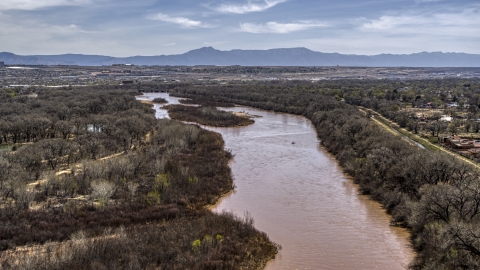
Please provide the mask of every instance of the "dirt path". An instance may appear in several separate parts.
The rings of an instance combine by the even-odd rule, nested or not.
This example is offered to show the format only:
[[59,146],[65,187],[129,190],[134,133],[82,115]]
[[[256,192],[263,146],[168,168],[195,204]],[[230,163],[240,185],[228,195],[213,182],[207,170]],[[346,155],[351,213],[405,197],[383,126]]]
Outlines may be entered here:
[[[394,135],[399,137],[405,141],[406,142],[412,145],[417,146],[417,145],[410,140],[394,129],[380,121],[376,118],[372,116],[370,119],[378,125],[387,131]],[[368,110],[372,112],[374,112],[370,110],[362,107],[362,109],[359,109],[360,111],[366,115],[367,115],[367,112],[364,110]]]
[[[103,161],[116,157],[120,156],[126,153],[123,151],[118,153],[117,153],[98,159],[98,161]],[[28,184],[26,185],[31,189],[33,189],[36,185],[45,183],[48,180],[44,179],[40,179],[36,181]],[[57,176],[65,174],[71,174],[73,168],[70,168],[56,172],[55,173],[56,177]],[[77,164],[73,166],[79,169],[80,164]]]
[[[408,141],[404,136],[408,137],[421,144],[427,149],[444,152],[455,158],[459,159],[470,164],[476,168],[480,170],[480,165],[473,161],[465,157],[454,152],[432,143],[429,141],[400,127],[394,122],[384,117],[375,111],[364,107],[358,106],[361,111],[366,114],[369,112],[372,116],[371,120],[372,120],[376,123],[381,127],[390,132],[396,135],[402,135],[403,138]],[[409,143],[413,143],[410,140]]]
[[99,159],[97,160],[102,161],[110,159],[124,154],[126,152],[124,151],[114,154],[113,154],[109,156],[107,156]]

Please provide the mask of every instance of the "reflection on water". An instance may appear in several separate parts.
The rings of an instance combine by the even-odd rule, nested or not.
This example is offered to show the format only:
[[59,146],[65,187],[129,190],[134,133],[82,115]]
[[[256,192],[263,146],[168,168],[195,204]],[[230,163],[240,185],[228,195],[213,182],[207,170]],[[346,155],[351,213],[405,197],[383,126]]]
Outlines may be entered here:
[[[172,97],[171,97],[166,93],[145,93],[141,96],[136,96],[137,100],[153,100],[154,98],[161,97],[165,98],[168,102],[168,104],[181,104],[178,102],[178,98]],[[153,108],[156,112],[156,118],[161,119],[165,118],[169,118],[167,110],[161,109],[161,107],[165,104],[154,104]]]
[[[267,269],[404,269],[413,257],[413,252],[409,247],[408,234],[405,230],[389,226],[389,217],[378,203],[358,194],[358,187],[342,173],[334,158],[320,147],[313,127],[309,120],[299,116],[270,112],[244,107],[227,108],[227,110],[242,111],[261,116],[255,119],[256,123],[250,126],[237,128],[207,128],[221,133],[226,143],[226,148],[231,149],[235,156],[230,165],[235,179],[236,191],[223,199],[214,207],[214,211],[230,211],[242,216],[248,211],[253,217],[257,228],[267,233],[273,241],[282,245],[283,249],[277,257],[267,265]],[[168,96],[156,93],[147,95],[149,99]],[[175,98],[169,97],[170,101],[177,102]]]

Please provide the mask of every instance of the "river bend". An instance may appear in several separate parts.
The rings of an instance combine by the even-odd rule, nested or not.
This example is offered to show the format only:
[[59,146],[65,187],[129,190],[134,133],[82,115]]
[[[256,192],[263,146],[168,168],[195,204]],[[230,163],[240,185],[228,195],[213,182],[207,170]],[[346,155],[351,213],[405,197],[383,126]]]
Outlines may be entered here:
[[[390,218],[379,204],[358,193],[358,187],[344,174],[334,158],[319,145],[314,128],[310,121],[304,117],[281,113],[275,113],[247,107],[237,107],[225,109],[233,111],[244,111],[254,115],[261,115],[252,126],[233,128],[218,128],[204,127],[222,134],[226,144],[235,156],[230,164],[236,187],[235,191],[222,199],[212,210],[217,212],[230,211],[242,216],[247,212],[254,218],[256,228],[267,233],[273,241],[280,244],[283,248],[278,256],[267,265],[267,270],[280,269],[405,269],[414,256],[408,240],[409,235],[406,230],[389,225]],[[138,98],[152,100],[157,97],[164,97],[172,104],[178,104],[178,98],[170,97],[165,93],[150,93]],[[160,105],[155,105],[157,119],[168,117],[168,112],[160,109]]]

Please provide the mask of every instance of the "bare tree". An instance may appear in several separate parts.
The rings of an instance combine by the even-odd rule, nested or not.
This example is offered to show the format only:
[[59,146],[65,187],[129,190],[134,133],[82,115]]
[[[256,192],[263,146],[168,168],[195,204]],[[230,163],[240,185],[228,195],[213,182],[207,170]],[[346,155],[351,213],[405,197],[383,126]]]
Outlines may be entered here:
[[15,191],[15,204],[17,209],[20,210],[29,209],[30,205],[30,204],[33,200],[35,195],[33,191],[28,190],[27,185],[23,185],[18,187]]
[[105,203],[108,204],[108,201],[114,193],[115,191],[115,186],[113,183],[103,180],[98,180],[91,183],[92,190],[92,194],[91,195],[93,198],[106,200],[105,201]]

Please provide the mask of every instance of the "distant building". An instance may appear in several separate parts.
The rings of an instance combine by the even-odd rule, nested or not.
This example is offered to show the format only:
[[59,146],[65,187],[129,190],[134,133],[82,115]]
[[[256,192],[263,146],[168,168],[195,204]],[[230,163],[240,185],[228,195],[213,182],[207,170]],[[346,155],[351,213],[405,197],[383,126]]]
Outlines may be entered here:
[[[458,136],[452,136],[454,135],[444,138],[444,142],[451,147],[458,150],[459,150],[480,149],[480,140],[474,140],[470,138],[462,138]],[[480,152],[480,150],[476,150],[473,152],[471,152],[471,154],[478,155]]]
[[123,86],[124,85],[132,84],[135,82],[131,80],[126,80],[128,81],[122,81]]
[[0,61],[0,68],[3,68],[4,66],[4,62],[2,61]]
[[450,116],[446,115],[442,115],[440,119],[440,121],[449,122],[450,122],[454,119]]

